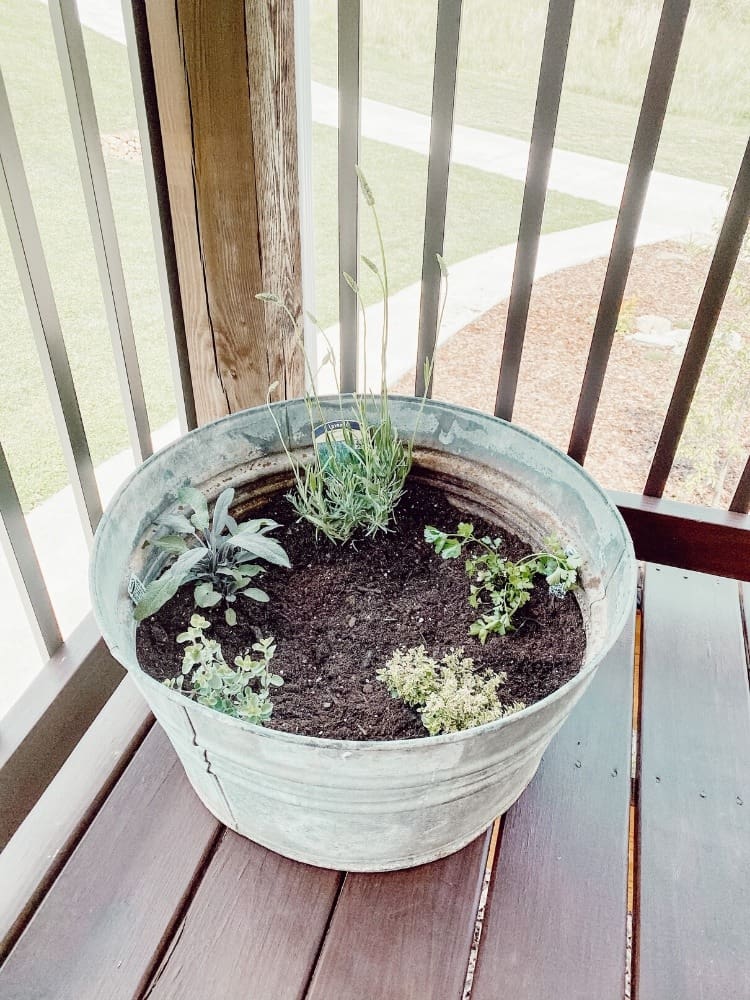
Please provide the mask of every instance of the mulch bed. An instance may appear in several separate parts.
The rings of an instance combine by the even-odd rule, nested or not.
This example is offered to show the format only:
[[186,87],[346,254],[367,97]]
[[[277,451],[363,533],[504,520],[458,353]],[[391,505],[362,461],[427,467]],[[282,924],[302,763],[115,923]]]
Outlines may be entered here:
[[[567,450],[607,263],[605,257],[543,277],[534,285],[513,421],[531,430],[562,449]],[[680,363],[682,353],[650,347],[627,339],[627,329],[616,334],[585,468],[605,487],[642,493]],[[636,249],[624,298],[623,318],[654,314],[670,320],[675,328],[690,328],[710,263],[712,251],[672,241]],[[437,349],[433,397],[493,412],[507,315],[507,301],[502,301]],[[690,463],[679,453],[665,495],[686,502],[711,503],[711,489],[693,480]],[[750,304],[729,291],[717,329],[733,330],[745,335],[750,327]],[[732,462],[720,502],[727,506],[750,447],[750,414],[743,415],[741,454]],[[723,386],[702,384],[698,390],[705,404],[722,406]],[[414,373],[401,379],[393,391],[413,394]]]
[[[504,637],[494,636],[483,646],[467,632],[476,615],[467,604],[468,584],[463,559],[442,560],[423,539],[424,527],[429,524],[453,532],[462,515],[440,491],[411,480],[400,504],[394,533],[345,545],[332,545],[324,539],[317,541],[307,522],[293,522],[288,501],[278,496],[263,513],[285,525],[274,532],[289,554],[293,569],[270,568],[260,583],[272,598],[266,606],[238,598],[238,625],[230,629],[223,620],[223,608],[200,612],[213,623],[210,634],[220,641],[228,664],[259,637],[273,635],[278,645],[273,669],[284,677],[284,685],[273,692],[274,711],[269,727],[308,735],[361,740],[423,737],[427,734],[416,712],[391,698],[375,674],[395,649],[424,645],[437,660],[456,646],[474,659],[475,667],[506,672],[509,678],[499,693],[502,701],[532,703],[556,690],[579,670],[585,650],[585,636],[580,608],[572,592],[561,599],[552,597],[542,579],[534,589],[531,601],[518,613],[518,631]],[[157,680],[175,676],[180,672],[181,648],[174,640],[194,612],[190,585],[137,629],[138,663]],[[511,534],[473,516],[476,533],[502,536],[507,553],[516,560],[530,551],[527,546]]]

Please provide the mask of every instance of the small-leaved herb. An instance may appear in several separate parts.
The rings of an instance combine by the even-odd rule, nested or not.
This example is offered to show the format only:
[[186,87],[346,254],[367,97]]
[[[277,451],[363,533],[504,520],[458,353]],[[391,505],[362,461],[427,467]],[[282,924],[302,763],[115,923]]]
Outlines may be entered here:
[[526,707],[522,701],[503,706],[497,692],[506,680],[505,673],[475,672],[472,658],[463,656],[463,648],[453,649],[438,662],[428,654],[424,645],[404,650],[395,650],[385,666],[377,671],[377,676],[386,686],[391,696],[416,709],[430,735],[460,731],[508,716]]
[[156,538],[153,544],[177,558],[147,588],[133,611],[137,622],[157,612],[185,582],[195,581],[194,602],[200,608],[214,607],[222,601],[226,602],[225,619],[233,627],[237,619],[235,604],[238,593],[258,602],[268,602],[268,594],[252,584],[253,579],[264,572],[262,561],[286,567],[290,566],[289,558],[280,543],[275,539],[268,537],[268,533],[280,525],[269,518],[252,519],[240,524],[228,513],[235,493],[231,487],[226,489],[218,496],[211,516],[206,498],[201,491],[191,487],[185,487],[177,492],[177,500],[186,506],[187,513],[164,514],[157,523],[168,529],[167,533]]
[[447,533],[429,525],[425,528],[424,537],[444,559],[458,558],[468,546],[472,549],[465,563],[466,572],[471,580],[468,602],[473,609],[486,609],[470,626],[469,634],[478,637],[483,645],[492,634],[503,635],[516,628],[514,621],[516,613],[529,601],[534,585],[534,577],[543,575],[551,593],[560,598],[578,584],[578,571],[582,561],[573,548],[564,548],[558,539],[552,538],[546,540],[546,549],[515,561],[501,556],[502,539],[487,536],[476,538],[472,523],[461,522],[455,533]]
[[270,699],[271,688],[282,686],[284,678],[272,672],[270,665],[276,648],[273,638],[265,638],[253,644],[252,650],[234,659],[235,670],[226,663],[219,642],[209,638],[205,634],[211,623],[201,615],[194,614],[186,631],[179,634],[176,641],[185,644],[181,674],[163,682],[166,686],[180,691],[200,704],[243,720],[261,725],[271,717],[273,705]]

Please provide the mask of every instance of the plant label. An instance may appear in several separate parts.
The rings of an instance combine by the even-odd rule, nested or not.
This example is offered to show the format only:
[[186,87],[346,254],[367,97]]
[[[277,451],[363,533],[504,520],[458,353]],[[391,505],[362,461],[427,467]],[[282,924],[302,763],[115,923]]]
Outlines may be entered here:
[[141,600],[145,594],[146,590],[144,585],[138,576],[134,574],[132,574],[129,579],[127,590],[128,590],[128,594],[134,604],[137,605]]
[[339,460],[344,459],[357,445],[362,437],[362,431],[358,420],[338,419],[317,425],[313,430],[313,443],[323,466],[334,450]]

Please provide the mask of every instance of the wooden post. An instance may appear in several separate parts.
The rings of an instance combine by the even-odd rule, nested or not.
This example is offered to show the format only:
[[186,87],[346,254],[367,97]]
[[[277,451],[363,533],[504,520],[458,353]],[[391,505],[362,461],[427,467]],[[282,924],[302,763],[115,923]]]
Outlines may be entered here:
[[294,58],[293,3],[283,0],[146,0],[147,19],[189,361],[199,424],[264,401],[270,383],[279,381],[278,398],[298,396],[304,391],[303,362],[288,322],[280,310],[255,300],[256,292],[273,291],[285,300],[296,317],[302,312]]

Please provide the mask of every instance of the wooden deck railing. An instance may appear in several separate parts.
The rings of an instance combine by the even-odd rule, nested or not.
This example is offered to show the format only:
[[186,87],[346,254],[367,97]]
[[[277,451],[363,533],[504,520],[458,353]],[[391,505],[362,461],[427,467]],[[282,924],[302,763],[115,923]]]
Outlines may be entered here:
[[[750,456],[727,513],[661,500],[748,223],[750,208],[750,143],[741,163],[643,495],[614,495],[633,533],[639,557],[742,579],[750,577]],[[71,484],[85,533],[90,540],[101,513],[100,500],[55,301],[5,89],[0,80],[0,199]],[[74,0],[50,0],[51,17],[119,380],[120,397],[134,453],[139,461],[151,452],[151,439],[84,47]],[[685,28],[690,0],[664,0],[569,446],[569,454],[580,463],[585,461]],[[153,33],[168,6],[126,2],[126,26],[168,335],[182,428],[193,426],[196,418],[188,345],[190,293],[178,271],[174,193],[170,188],[165,135],[170,109],[164,107],[165,66],[155,64]],[[497,415],[510,420],[513,415],[575,0],[550,0],[495,409]],[[424,392],[423,363],[434,356],[437,338],[439,275],[435,255],[443,250],[462,8],[461,0],[438,0],[431,133],[427,178],[416,392]],[[357,276],[359,197],[354,167],[359,158],[362,52],[363,48],[361,0],[338,0],[339,131],[338,166],[339,261],[341,270]],[[61,653],[62,639],[4,455],[0,452],[0,509],[8,556],[45,656]],[[339,287],[341,386],[347,392],[358,386],[358,303],[343,277]],[[180,223],[189,229],[194,223],[184,205]],[[189,176],[192,150],[181,151]],[[176,18],[180,4],[168,10],[168,18]],[[197,220],[198,200],[188,207]]]

